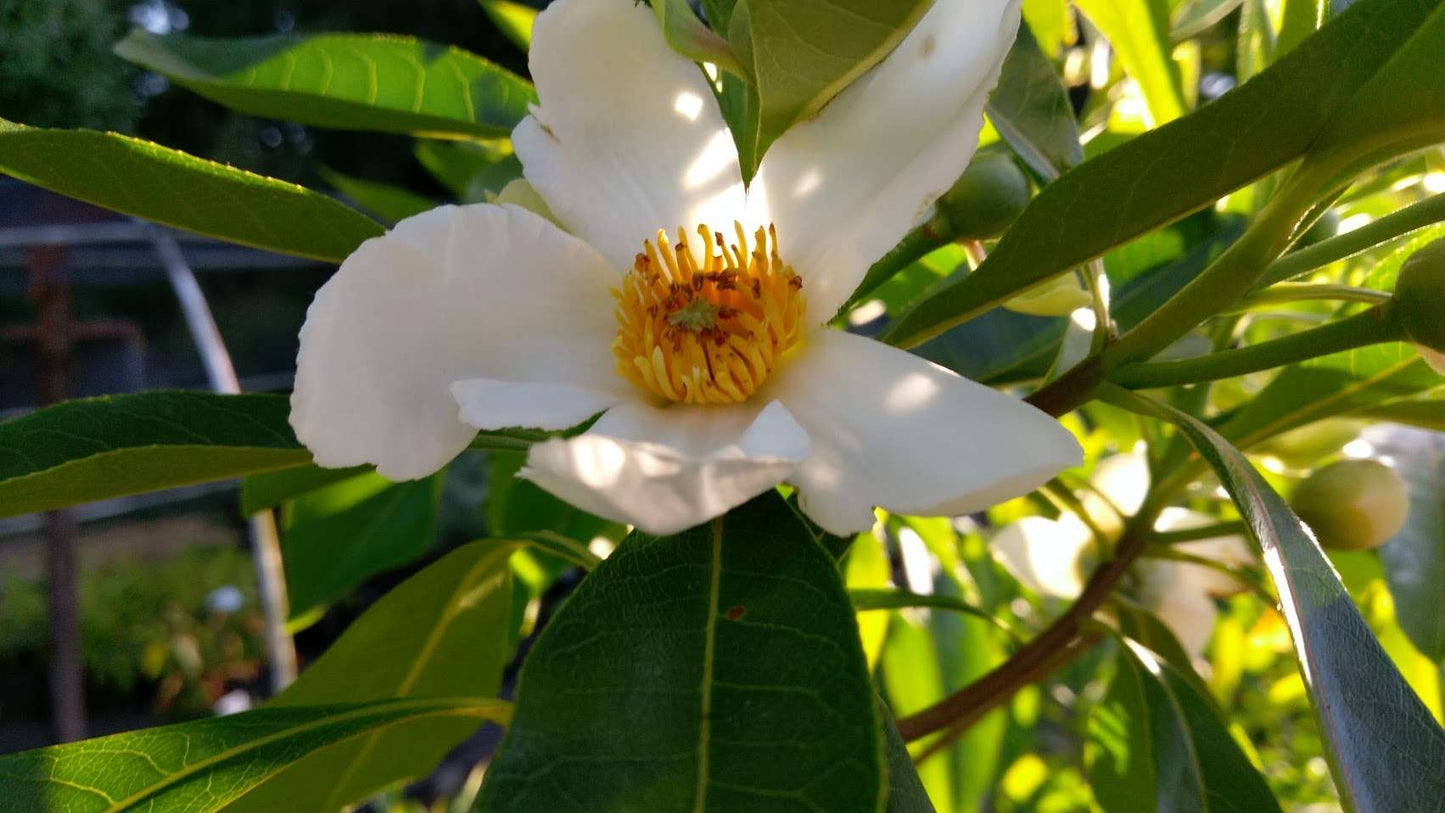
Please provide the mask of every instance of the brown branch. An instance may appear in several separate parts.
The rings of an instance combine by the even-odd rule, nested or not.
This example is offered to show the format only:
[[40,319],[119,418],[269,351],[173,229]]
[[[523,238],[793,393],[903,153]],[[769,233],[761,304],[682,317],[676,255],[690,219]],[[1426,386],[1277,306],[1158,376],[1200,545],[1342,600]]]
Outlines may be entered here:
[[1045,662],[1026,675],[1015,685],[1004,691],[977,698],[977,703],[966,715],[953,722],[942,734],[914,758],[915,764],[920,764],[951,746],[978,720],[1008,700],[1019,688],[1041,681],[1060,668],[1091,649],[1101,637],[1097,632],[1086,634],[1065,647],[1058,650]]
[[958,734],[981,715],[1009,698],[1022,686],[1041,679],[1081,650],[1076,644],[1083,624],[1107,599],[1119,581],[1142,552],[1158,509],[1146,506],[1130,523],[1115,550],[1114,556],[1095,571],[1075,603],[1043,632],[1019,649],[1005,662],[981,678],[944,698],[937,703],[897,722],[899,732],[905,741],[913,741],[937,732],[958,727]]

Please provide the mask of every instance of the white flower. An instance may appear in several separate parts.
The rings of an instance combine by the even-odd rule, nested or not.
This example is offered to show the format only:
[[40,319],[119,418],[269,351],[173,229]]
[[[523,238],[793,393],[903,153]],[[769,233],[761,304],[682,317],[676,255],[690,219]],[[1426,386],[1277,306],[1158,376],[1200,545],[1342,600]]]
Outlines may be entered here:
[[[990,543],[995,557],[1023,584],[1040,595],[1069,599],[1078,598],[1084,586],[1083,573],[1094,540],[1088,527],[1073,513],[1063,513],[1058,520],[1029,516],[1002,529]],[[1227,575],[1204,565],[1152,558],[1138,565],[1142,583],[1137,596],[1140,603],[1168,626],[1189,654],[1201,658],[1213,631],[1216,609],[1211,597],[1236,593],[1240,586]],[[1080,494],[1081,503],[1104,532],[1115,535],[1122,529],[1121,519],[1139,511],[1149,487],[1148,463],[1143,453],[1135,452],[1109,457],[1098,465],[1091,480],[1092,489]],[[1174,544],[1175,550],[1235,567],[1253,562],[1249,544],[1241,536],[1232,535]],[[1154,526],[1157,531],[1187,530],[1215,523],[1207,514],[1174,507],[1164,509]]]
[[657,533],[676,532],[714,517],[785,480],[798,489],[804,511],[830,532],[849,533],[871,527],[873,505],[908,514],[961,514],[1031,490],[1081,457],[1075,440],[1046,414],[895,348],[823,327],[873,263],[924,216],[973,155],[985,100],[1019,22],[1018,0],[939,1],[890,56],[772,146],[749,190],[743,188],[734,144],[702,70],[667,48],[650,11],[629,0],[557,0],[536,21],[530,65],[541,102],[512,134],[528,180],[566,229],[512,204],[442,207],[406,220],[359,248],[317,295],[302,332],[291,424],[321,466],[371,464],[393,480],[434,473],[465,448],[477,431],[517,427],[562,430],[604,413],[583,435],[533,445],[522,475],[583,509]]

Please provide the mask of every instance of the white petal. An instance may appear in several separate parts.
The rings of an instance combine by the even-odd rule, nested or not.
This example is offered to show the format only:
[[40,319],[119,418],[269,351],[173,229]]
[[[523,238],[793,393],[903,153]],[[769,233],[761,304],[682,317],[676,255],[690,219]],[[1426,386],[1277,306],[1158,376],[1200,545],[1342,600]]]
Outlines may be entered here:
[[1213,632],[1217,611],[1213,602],[1204,591],[1190,585],[1176,583],[1170,591],[1159,596],[1147,606],[1162,621],[1168,626],[1188,654],[1196,658],[1202,657]]
[[732,234],[731,225],[743,212],[743,192],[734,144],[702,70],[666,45],[652,11],[630,0],[557,0],[536,18],[530,64],[541,105],[513,131],[513,141],[527,177],[564,224],[595,247],[622,272],[629,269],[644,240],[654,238],[657,230],[706,224]]
[[[1147,458],[1141,450],[1114,455],[1103,460],[1096,467],[1091,477],[1091,483],[1115,509],[1127,517],[1136,514],[1146,498],[1150,484],[1150,476]],[[1086,499],[1090,492],[1084,492]]]
[[784,258],[803,276],[811,315],[819,322],[828,320],[859,283],[867,269],[913,227],[922,222],[934,200],[962,174],[976,148],[985,103],[1019,24],[1018,0],[939,0],[890,56],[843,91],[813,119],[795,125],[768,149],[749,195],[748,208],[754,218],[769,216],[777,225]]
[[449,390],[453,381],[473,378],[560,383],[630,394],[630,385],[615,374],[610,347],[616,328],[608,285],[615,280],[605,262],[585,244],[536,215],[513,206],[444,206],[402,221],[386,235],[366,241],[319,291],[302,328],[291,420],[298,436],[322,466],[337,467],[374,463],[386,478],[413,479],[437,471],[466,446],[477,430],[458,420],[458,406]]
[[[1256,562],[1250,544],[1239,534],[1180,543],[1174,546],[1179,551],[1234,567],[1247,566]],[[1209,595],[1228,596],[1240,592],[1243,586],[1229,575],[1205,566],[1179,562],[1170,562],[1182,572],[1177,578],[1187,581],[1196,589]],[[1218,520],[1210,515],[1177,507],[1165,508],[1155,524],[1155,531],[1187,530],[1212,525]]]
[[782,401],[805,427],[814,450],[791,480],[800,489],[802,508],[820,525],[838,535],[871,528],[874,505],[909,515],[955,515],[978,510],[1035,489],[1062,469],[1079,464],[1082,452],[1074,437],[1044,412],[903,351],[853,334],[825,330],[813,332],[797,357],[775,372],[770,396]]
[[623,393],[556,383],[509,382],[490,379],[472,379],[452,383],[451,391],[460,408],[459,417],[461,421],[479,430],[497,430],[514,427],[560,430],[574,426],[615,405],[634,399]]
[[748,404],[731,407],[681,407],[659,408],[637,403],[624,404],[606,413],[584,435],[568,440],[554,440],[531,447],[522,476],[582,509],[659,535],[679,532],[720,515],[788,478],[809,452],[809,438],[782,404],[774,402],[764,407]]
[[1076,598],[1082,592],[1084,584],[1081,559],[1091,540],[1088,529],[1074,516],[1065,515],[1074,522],[1055,521],[1036,516],[1026,517],[1003,528],[989,543],[994,557],[1021,583],[1040,595],[1068,599]]

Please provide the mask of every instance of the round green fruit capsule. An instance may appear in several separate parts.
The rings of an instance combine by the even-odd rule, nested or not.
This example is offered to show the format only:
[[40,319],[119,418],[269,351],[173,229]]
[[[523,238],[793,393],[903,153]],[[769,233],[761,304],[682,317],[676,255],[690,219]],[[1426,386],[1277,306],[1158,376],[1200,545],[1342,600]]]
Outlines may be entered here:
[[946,222],[951,237],[964,240],[983,240],[1000,236],[1029,202],[1029,186],[1027,178],[1009,156],[1000,151],[986,150],[977,154],[957,182],[937,202],[938,215]]
[[1432,351],[1437,359],[1445,350],[1445,237],[1430,243],[1409,257],[1401,267],[1397,278],[1393,303],[1401,325],[1407,337],[1424,351]]
[[1309,525],[1322,547],[1342,550],[1368,550],[1378,547],[1400,530],[1408,512],[1408,496],[1403,481],[1391,468],[1374,460],[1342,460],[1319,469],[1296,488],[1291,503],[1299,518]]

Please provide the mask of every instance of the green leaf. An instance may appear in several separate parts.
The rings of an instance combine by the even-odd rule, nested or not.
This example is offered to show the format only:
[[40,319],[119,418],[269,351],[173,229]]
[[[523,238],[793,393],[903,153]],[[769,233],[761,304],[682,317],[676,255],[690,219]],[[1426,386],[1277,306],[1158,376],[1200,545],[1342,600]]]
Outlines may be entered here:
[[1349,161],[1340,171],[1340,183],[1347,182],[1358,172],[1391,158],[1445,141],[1445,71],[1440,70],[1441,55],[1445,53],[1445,7],[1437,6],[1409,40],[1395,50],[1388,61],[1348,102],[1336,109],[1311,151],[1307,162],[1332,166],[1338,161]]
[[894,0],[885,4],[871,0],[739,0],[727,17],[727,38],[742,65],[753,78],[745,110],[739,120],[731,119],[744,179],[751,179],[768,147],[791,125],[815,115],[829,100],[882,59],[910,32],[935,0]]
[[[455,550],[387,593],[361,616],[291,686],[267,704],[267,708],[385,700],[391,698],[418,699],[496,695],[510,654],[509,631],[511,580],[508,558],[516,546],[511,543],[485,540]],[[231,806],[227,813],[286,811],[323,813],[340,809],[391,783],[428,774],[452,746],[476,730],[475,719],[423,718],[308,754]]]
[[[70,400],[0,424],[0,517],[38,512],[92,501],[311,465],[311,455],[296,439],[289,423],[290,404],[287,396],[262,394],[224,395],[193,391],[153,391],[126,395]],[[531,433],[480,433],[471,448],[517,450],[536,438]],[[251,505],[256,510],[274,505],[266,491],[253,493]],[[309,476],[319,481],[330,478],[318,471]],[[307,475],[296,475],[304,483]]]
[[1073,13],[1068,0],[1022,0],[1022,17],[1038,41],[1039,46],[1047,57],[1054,58],[1061,56],[1064,46],[1073,43],[1076,38]]
[[[1433,768],[1445,764],[1445,733],[1401,676],[1344,589],[1334,568],[1294,513],[1239,451],[1219,434],[1192,417],[1170,407],[1114,391],[1115,403],[1174,423],[1211,465],[1263,550],[1263,560],[1280,597],[1281,610],[1289,626],[1341,798],[1346,810],[1411,810],[1428,808],[1445,793],[1445,775]],[[1401,769],[1399,754],[1406,754],[1419,771]]]
[[427,197],[398,186],[351,176],[326,167],[321,167],[320,172],[323,178],[340,192],[362,208],[387,223],[391,224],[434,207],[436,202]]
[[372,470],[370,466],[361,466],[337,469],[320,468],[313,463],[277,471],[245,476],[242,481],[241,494],[241,511],[244,517],[277,506],[287,501],[316,490],[354,477]]
[[311,456],[296,440],[288,422],[290,407],[287,397],[268,395],[219,395],[196,392],[160,391],[64,402],[0,424],[0,516],[13,516],[103,499],[306,465]]
[[[927,625],[898,613],[892,613],[880,664],[884,694],[894,715],[906,716],[924,709],[947,693],[936,646]],[[950,748],[948,753],[935,756],[917,765],[918,774],[930,800],[944,810],[956,810]],[[916,743],[916,747],[926,747],[933,738],[926,738]]]
[[885,797],[883,738],[853,615],[833,560],[773,491],[713,522],[669,538],[632,534],[580,586],[541,634],[521,671],[516,720],[486,776],[480,808],[492,811],[585,810],[752,810],[793,806],[832,811],[877,811]]
[[454,142],[418,141],[414,147],[414,155],[427,171],[464,203],[482,202],[488,200],[488,195],[500,192],[511,180],[521,177],[522,168],[509,143],[503,141]]
[[1173,60],[1168,20],[1170,5],[1168,0],[1075,0],[1075,4],[1103,34],[1116,53],[1125,70],[1138,84],[1148,107],[1152,126],[1160,126],[1182,116],[1187,110],[1178,66]]
[[[1378,550],[1394,602],[1398,623],[1418,650],[1435,663],[1445,661],[1445,594],[1445,512],[1445,441],[1440,433],[1392,428],[1387,431],[1372,430],[1369,438],[1377,453],[1393,459],[1395,469],[1405,482],[1411,503],[1405,526]],[[1437,404],[1438,414],[1445,417],[1445,405]]]
[[326,196],[300,186],[246,172],[131,137],[97,131],[32,128],[0,119],[0,172],[63,195],[126,214],[235,243],[338,264],[365,239],[382,234],[382,227],[366,216]]
[[1284,0],[1279,31],[1275,41],[1274,56],[1276,60],[1295,47],[1316,31],[1329,15],[1329,0]]
[[936,813],[934,808],[905,744],[897,730],[893,718],[886,705],[879,699],[878,711],[884,735],[888,781],[888,795],[883,813]]
[[537,9],[512,0],[479,0],[482,9],[499,30],[525,53],[530,50],[533,24],[538,13]]
[[525,455],[520,453],[504,454],[491,455],[487,517],[491,533],[498,536],[517,537],[538,532],[549,532],[585,544],[599,536],[619,538],[623,535],[623,526],[581,510],[543,490],[530,481],[519,478],[518,474],[525,463]]
[[976,273],[966,279],[943,284],[906,314],[887,336],[890,342],[911,347],[1065,271],[1206,205],[1221,196],[1298,158],[1310,145],[1336,108],[1352,97],[1424,21],[1433,3],[1360,0],[1264,73],[1188,116],[1142,135],[1078,166],[1044,189],[1015,222]]
[[711,29],[696,16],[687,0],[650,0],[651,7],[657,18],[665,39],[676,52],[695,61],[709,63],[740,76],[746,77],[750,74],[738,61],[726,39]]
[[198,94],[240,112],[317,126],[452,138],[507,136],[537,99],[529,83],[475,55],[461,50],[395,35],[353,34],[278,35],[252,38],[212,39],[176,34],[158,36],[136,28],[114,46],[117,56],[163,75]]
[[1200,34],[1217,23],[1242,4],[1245,0],[1191,0],[1178,9],[1174,15],[1170,37],[1176,41],[1190,39]]
[[1351,415],[1380,421],[1397,423],[1439,431],[1445,431],[1445,398],[1422,398],[1420,399],[1404,399],[1371,406],[1354,411]]
[[369,577],[406,564],[426,553],[435,543],[436,510],[441,496],[442,474],[410,482],[394,483],[374,473],[364,473],[306,494],[292,502],[285,514],[282,543],[291,619],[302,618],[348,594]]
[[[1222,434],[1238,447],[1246,449],[1279,433],[1332,416],[1352,412],[1433,389],[1440,384],[1440,379],[1410,344],[1396,341],[1320,357],[1285,368],[1260,392],[1219,427]],[[1412,254],[1444,231],[1445,227],[1431,227],[1418,232],[1392,249],[1370,272],[1366,285],[1381,290],[1392,290],[1400,266]]]
[[504,701],[481,699],[402,699],[359,704],[266,708],[235,715],[137,731],[2,756],[0,762],[0,808],[17,811],[216,810],[238,798],[313,751],[392,727],[430,719],[506,722],[509,709]]
[[1002,138],[1027,165],[1042,178],[1051,181],[1064,171],[1084,161],[1077,122],[1065,90],[1054,68],[1041,51],[1028,25],[1020,25],[1015,41],[1003,64],[998,84],[990,95],[986,108],[987,115]]
[[1151,811],[1279,811],[1279,806],[1266,784],[1213,711],[1211,702],[1175,666],[1136,642],[1126,639],[1121,642],[1114,676],[1105,699],[1091,710],[1086,755],[1091,783],[1100,805],[1106,810]]

